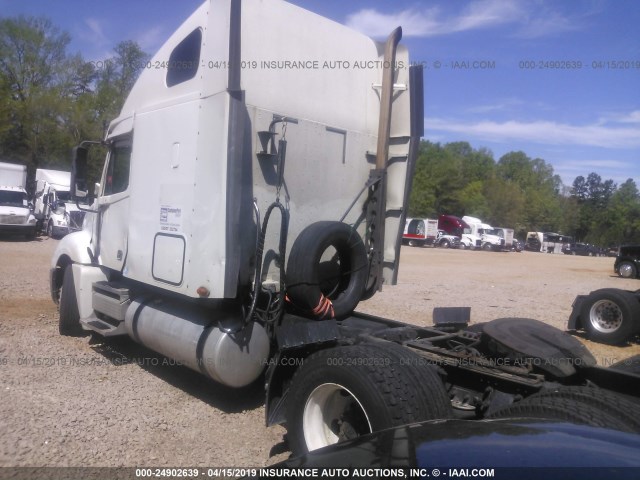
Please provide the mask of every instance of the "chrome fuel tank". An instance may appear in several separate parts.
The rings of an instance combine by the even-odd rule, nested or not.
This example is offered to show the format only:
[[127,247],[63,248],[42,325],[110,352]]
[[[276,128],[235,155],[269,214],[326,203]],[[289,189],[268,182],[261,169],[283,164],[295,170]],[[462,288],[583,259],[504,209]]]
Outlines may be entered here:
[[228,334],[220,330],[216,323],[216,311],[181,305],[176,305],[163,301],[134,300],[126,311],[125,324],[127,332],[135,341],[188,367],[204,374],[216,381],[230,387],[243,387],[257,379],[266,365],[269,357],[270,343],[265,329],[257,323],[251,323],[243,330],[234,334]]

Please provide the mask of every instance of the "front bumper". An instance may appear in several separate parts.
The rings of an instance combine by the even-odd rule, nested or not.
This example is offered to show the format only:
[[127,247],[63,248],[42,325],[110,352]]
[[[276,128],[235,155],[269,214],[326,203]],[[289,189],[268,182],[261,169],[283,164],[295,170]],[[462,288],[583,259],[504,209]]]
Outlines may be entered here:
[[36,230],[36,224],[34,223],[32,224],[0,224],[0,233],[15,234],[35,236]]

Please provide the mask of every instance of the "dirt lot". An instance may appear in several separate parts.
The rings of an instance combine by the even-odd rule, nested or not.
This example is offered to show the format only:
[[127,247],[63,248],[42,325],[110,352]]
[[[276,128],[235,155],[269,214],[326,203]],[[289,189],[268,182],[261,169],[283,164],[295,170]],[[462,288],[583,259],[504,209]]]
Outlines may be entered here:
[[[282,427],[265,428],[261,385],[239,391],[221,388],[198,374],[170,363],[165,359],[125,339],[103,343],[94,339],[60,337],[57,332],[58,314],[48,292],[48,264],[57,242],[44,237],[32,242],[0,240],[0,466],[262,466],[287,457]],[[399,283],[361,305],[360,311],[430,326],[432,309],[437,306],[471,306],[473,323],[501,317],[532,317],[563,329],[575,296],[602,287],[640,289],[640,281],[613,277],[611,258],[592,258],[530,253],[496,253],[403,247]],[[602,364],[640,353],[640,344],[620,348],[604,346],[585,341]]]

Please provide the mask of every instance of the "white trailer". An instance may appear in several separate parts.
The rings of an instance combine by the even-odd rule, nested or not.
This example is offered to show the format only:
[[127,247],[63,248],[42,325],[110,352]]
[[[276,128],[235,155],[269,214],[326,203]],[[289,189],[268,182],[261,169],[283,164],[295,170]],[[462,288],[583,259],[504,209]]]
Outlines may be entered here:
[[35,178],[36,184],[34,203],[34,213],[41,230],[45,230],[49,237],[60,238],[67,234],[81,229],[85,213],[79,209],[71,198],[70,191],[71,172],[47,169],[37,169]]
[[532,251],[535,251],[547,253],[554,253],[558,254],[563,253],[563,249],[565,245],[570,245],[572,242],[572,237],[552,232],[528,232],[525,243],[525,249]]
[[0,162],[0,233],[24,235],[28,239],[34,238],[36,234],[36,219],[32,213],[25,188],[27,175],[26,166],[4,162]]

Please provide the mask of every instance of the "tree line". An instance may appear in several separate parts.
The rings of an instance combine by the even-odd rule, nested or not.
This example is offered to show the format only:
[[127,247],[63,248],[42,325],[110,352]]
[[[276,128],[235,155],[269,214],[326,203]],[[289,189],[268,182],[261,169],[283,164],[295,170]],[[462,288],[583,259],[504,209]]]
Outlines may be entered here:
[[70,35],[58,28],[47,18],[18,16],[14,18],[0,18],[0,160],[26,165],[30,179],[34,177],[36,168],[70,169],[70,154],[72,147],[87,139],[102,139],[109,121],[117,116],[129,91],[149,57],[135,41],[123,41],[117,44],[111,56],[98,62],[87,61],[79,54],[69,54]]
[[576,178],[571,186],[565,186],[550,164],[541,159],[528,157],[523,151],[509,152],[495,162],[492,152],[484,148],[474,149],[466,141],[443,144],[423,141],[420,146],[410,199],[409,216],[414,217],[436,218],[440,214],[476,216],[495,226],[514,228],[518,238],[523,239],[528,231],[556,232],[573,237],[577,241],[603,246],[611,246],[629,243],[640,243],[640,194],[634,180],[630,178],[619,186],[612,180],[603,180],[600,175],[594,172]]
[[[485,148],[475,149],[465,142],[442,144],[422,141],[410,199],[410,217],[435,217],[441,213],[477,216],[494,225],[514,228],[521,239],[529,231],[552,231],[572,236],[577,240],[605,246],[626,243],[640,243],[640,198],[637,187],[631,178],[619,186],[611,180],[604,180],[596,173],[577,177],[570,188],[566,186],[543,159],[532,159],[522,152],[510,152],[495,161],[491,152]],[[128,94],[149,56],[134,41],[123,41],[117,44],[111,56],[98,63],[87,61],[79,54],[69,54],[70,36],[45,18],[19,16],[14,18],[0,18],[0,160],[27,165],[31,179],[37,168],[70,169],[70,150],[82,140],[103,138],[109,121],[117,116]],[[91,172],[92,178],[99,178],[98,172]],[[95,169],[101,162],[91,162]]]

